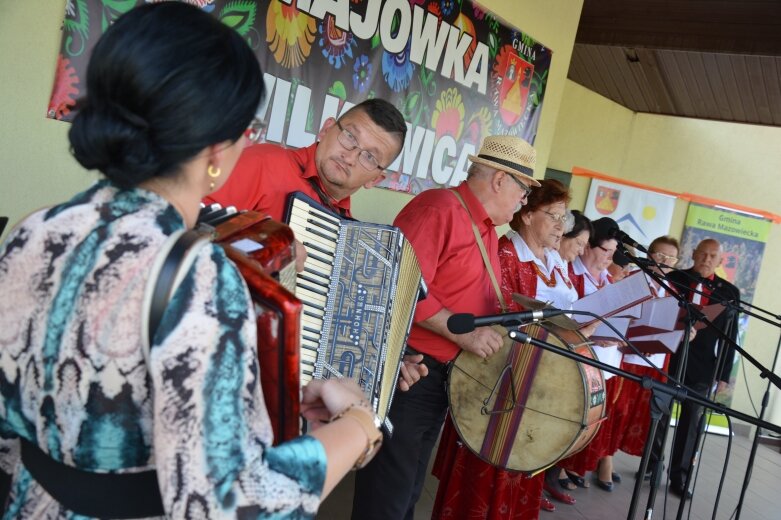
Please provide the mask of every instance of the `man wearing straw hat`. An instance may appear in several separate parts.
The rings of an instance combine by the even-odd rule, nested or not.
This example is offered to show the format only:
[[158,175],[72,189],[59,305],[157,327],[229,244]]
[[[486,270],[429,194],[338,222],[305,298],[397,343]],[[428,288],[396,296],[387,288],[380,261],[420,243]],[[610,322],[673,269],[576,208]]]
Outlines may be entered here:
[[[431,190],[419,194],[403,208],[394,222],[411,242],[429,290],[427,298],[418,303],[408,343],[408,350],[421,353],[429,374],[407,392],[395,396],[389,415],[395,429],[375,459],[357,475],[352,515],[354,519],[411,519],[424,482],[429,458],[444,421],[448,405],[445,384],[448,365],[462,349],[487,358],[502,346],[502,336],[490,328],[480,327],[467,334],[454,335],[447,328],[447,319],[454,313],[492,314],[500,309],[491,274],[499,280],[498,238],[494,227],[508,223],[525,202],[532,186],[540,186],[532,177],[536,154],[534,148],[522,139],[509,136],[489,136],[484,141],[477,156],[470,155],[471,164],[466,180],[456,188]],[[485,249],[485,259],[477,240],[478,236]]]

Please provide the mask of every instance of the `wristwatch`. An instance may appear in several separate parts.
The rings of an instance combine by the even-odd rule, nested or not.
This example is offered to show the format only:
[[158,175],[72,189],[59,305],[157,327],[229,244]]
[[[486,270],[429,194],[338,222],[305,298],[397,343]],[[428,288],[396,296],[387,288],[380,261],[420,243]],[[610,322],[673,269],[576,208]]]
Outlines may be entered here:
[[361,410],[356,404],[352,404],[340,413],[332,418],[332,421],[342,418],[350,418],[358,422],[367,436],[367,444],[366,449],[357,460],[352,470],[357,470],[366,466],[378,452],[383,440],[383,436],[380,427],[382,423],[379,417],[368,408],[364,408],[365,411]]

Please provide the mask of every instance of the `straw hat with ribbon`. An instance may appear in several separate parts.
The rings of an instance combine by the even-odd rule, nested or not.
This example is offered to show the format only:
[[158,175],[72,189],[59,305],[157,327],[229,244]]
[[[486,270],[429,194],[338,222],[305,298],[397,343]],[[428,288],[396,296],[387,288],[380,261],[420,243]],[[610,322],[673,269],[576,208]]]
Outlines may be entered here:
[[531,145],[522,139],[513,136],[498,135],[485,137],[477,156],[468,155],[470,161],[488,166],[509,173],[533,186],[540,186],[539,182],[532,177],[536,159],[536,151]]

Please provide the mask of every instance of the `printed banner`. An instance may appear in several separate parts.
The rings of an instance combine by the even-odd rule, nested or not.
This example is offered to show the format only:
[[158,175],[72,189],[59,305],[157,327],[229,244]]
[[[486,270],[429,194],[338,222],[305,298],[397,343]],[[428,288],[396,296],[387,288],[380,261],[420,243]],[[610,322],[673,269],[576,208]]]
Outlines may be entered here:
[[[716,274],[734,284],[740,290],[741,300],[749,303],[753,300],[765,247],[772,221],[764,218],[725,209],[692,203],[689,207],[681,242],[680,262],[677,267],[685,269],[693,265],[692,254],[697,245],[706,238],[712,238],[720,242],[724,253],[722,264],[716,270]],[[730,404],[738,368],[739,354],[733,367],[729,389],[716,395],[716,400],[726,404]],[[748,323],[748,315],[742,314],[739,321],[739,344],[743,345],[745,333]]]
[[[516,28],[511,27],[471,0],[189,0],[241,33],[255,51],[263,69],[268,93],[258,113],[266,124],[262,140],[296,148],[312,144],[323,122],[367,98],[382,97],[399,107],[409,125],[403,151],[388,169],[388,176],[381,186],[414,194],[433,187],[458,185],[466,176],[467,156],[475,153],[485,135],[510,134],[519,136],[534,144],[552,56],[551,50]],[[85,75],[88,56],[98,37],[120,15],[143,2],[139,0],[68,0],[56,75],[48,110],[48,117],[70,121],[76,101],[85,94]]]
[[669,233],[675,202],[675,197],[661,193],[595,178],[591,182],[584,213],[590,219],[609,217],[616,221],[621,229],[643,245],[648,245],[653,239]]

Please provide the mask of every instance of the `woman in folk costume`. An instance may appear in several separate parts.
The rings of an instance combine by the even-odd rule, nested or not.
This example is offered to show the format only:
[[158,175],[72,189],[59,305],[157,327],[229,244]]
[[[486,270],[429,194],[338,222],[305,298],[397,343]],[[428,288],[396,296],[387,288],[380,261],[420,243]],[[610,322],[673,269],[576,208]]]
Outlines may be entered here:
[[[620,481],[620,476],[612,471],[612,454],[616,451],[611,442],[612,423],[619,414],[615,407],[616,400],[621,391],[622,379],[605,372],[606,388],[606,410],[607,418],[602,424],[597,434],[587,447],[558,463],[566,470],[573,482],[582,487],[587,487],[584,477],[585,473],[597,469],[597,485],[605,491],[612,491],[613,483]],[[569,266],[570,279],[581,297],[591,294],[610,283],[607,267],[611,264],[618,242],[611,237],[612,231],[618,227],[612,219],[604,217],[593,221],[593,232],[590,237],[588,246],[581,255],[573,260]],[[594,351],[601,360],[619,367],[620,362],[613,361],[610,350],[617,347],[616,343],[593,344]]]
[[[543,180],[540,187],[533,187],[527,203],[514,217],[509,226],[514,230],[499,240],[499,254],[502,274],[501,289],[510,313],[524,310],[519,304],[512,301],[512,293],[518,293],[544,301],[551,301],[554,306],[568,308],[577,298],[577,294],[555,249],[564,231],[568,217],[566,206],[570,198],[567,188],[556,180]],[[460,440],[452,422],[449,418],[444,428],[434,469],[440,481],[432,518],[461,517],[495,519],[536,519],[541,505],[547,510],[554,510],[555,506],[542,495],[544,476],[540,474],[530,478],[519,472],[500,469],[485,462],[474,454]],[[447,475],[442,470],[446,461],[450,462],[447,467],[456,468]],[[560,495],[568,497],[567,503],[575,503],[571,496],[556,492]]]
[[[626,384],[620,399],[631,404],[631,412],[625,416],[623,434],[619,444],[619,449],[631,455],[641,456],[644,448],[650,424],[650,391],[637,384]],[[655,239],[648,247],[649,255],[658,265],[652,265],[651,270],[662,276],[669,272],[678,261],[679,249],[679,243],[674,237],[663,236]],[[622,368],[637,375],[650,377],[663,382],[667,379],[637,355],[628,354],[624,356]],[[670,358],[670,354],[659,353],[645,355],[654,366],[667,372]],[[663,297],[668,295],[667,290],[652,279],[647,277],[656,297]],[[659,454],[655,451],[650,462],[645,477],[650,478],[655,461],[654,456]],[[695,332],[693,328],[690,333],[690,341],[694,336]],[[657,442],[662,439],[657,435]]]

